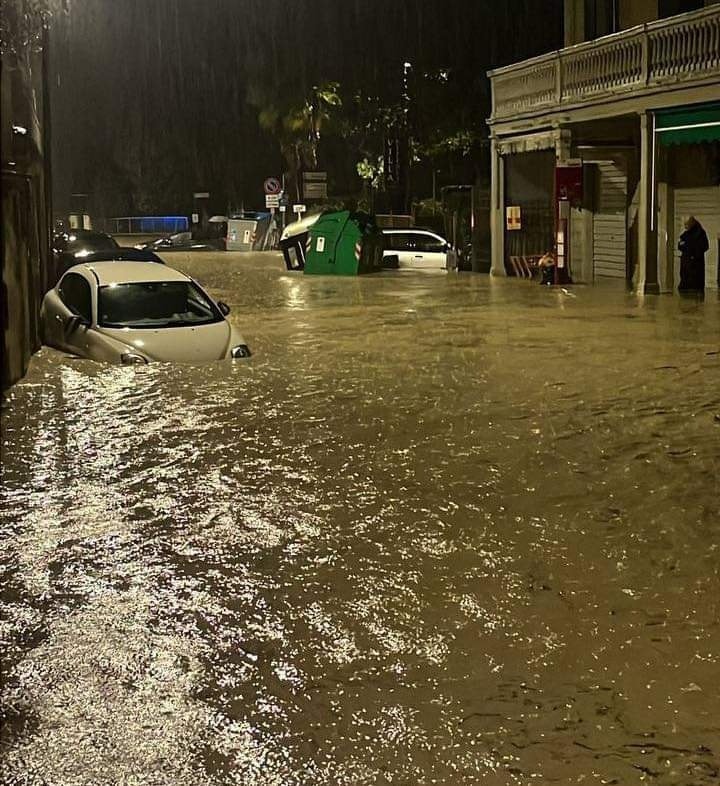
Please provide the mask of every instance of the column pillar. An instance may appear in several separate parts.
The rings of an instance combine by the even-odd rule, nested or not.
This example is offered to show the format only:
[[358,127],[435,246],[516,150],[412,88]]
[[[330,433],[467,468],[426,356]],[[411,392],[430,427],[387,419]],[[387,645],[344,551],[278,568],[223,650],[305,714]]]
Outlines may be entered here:
[[493,136],[491,142],[491,194],[490,217],[491,251],[491,276],[506,276],[504,238],[505,225],[504,218],[505,207],[504,188],[504,163],[496,137]]
[[658,276],[656,208],[656,167],[654,129],[654,119],[651,113],[643,112],[640,116],[640,166],[638,224],[638,262],[636,272],[635,288],[638,293],[651,293],[656,294],[660,292]]
[[572,136],[570,129],[555,128],[555,146],[556,162],[565,162],[571,158]]
[[674,234],[674,189],[666,182],[658,182],[658,279],[660,292],[672,292],[675,286],[674,279],[675,275]]

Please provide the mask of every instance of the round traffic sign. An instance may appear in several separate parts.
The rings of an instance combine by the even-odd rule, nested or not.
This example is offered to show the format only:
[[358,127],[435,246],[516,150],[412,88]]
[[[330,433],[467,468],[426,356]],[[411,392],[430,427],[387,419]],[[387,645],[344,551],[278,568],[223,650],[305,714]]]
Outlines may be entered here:
[[264,191],[266,195],[275,195],[280,194],[282,189],[282,185],[279,179],[275,177],[268,177],[264,182]]

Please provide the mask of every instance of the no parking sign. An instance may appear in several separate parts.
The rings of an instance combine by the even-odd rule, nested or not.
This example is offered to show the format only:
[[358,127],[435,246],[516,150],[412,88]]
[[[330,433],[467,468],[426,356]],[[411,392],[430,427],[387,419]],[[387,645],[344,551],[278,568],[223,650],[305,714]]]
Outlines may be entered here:
[[264,182],[264,193],[267,195],[279,195],[282,190],[282,185],[279,179],[275,177],[268,177]]

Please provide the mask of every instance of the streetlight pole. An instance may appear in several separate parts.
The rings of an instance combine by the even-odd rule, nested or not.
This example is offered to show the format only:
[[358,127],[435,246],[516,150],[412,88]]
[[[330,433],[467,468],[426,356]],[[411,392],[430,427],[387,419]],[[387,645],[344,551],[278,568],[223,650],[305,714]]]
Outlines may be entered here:
[[401,187],[404,192],[403,197],[404,203],[403,207],[405,213],[410,212],[410,185],[411,159],[412,155],[411,148],[413,119],[411,115],[412,109],[412,99],[410,81],[412,73],[412,63],[405,61],[403,67],[403,79],[402,96],[403,112],[402,135],[402,152],[400,164],[401,170]]

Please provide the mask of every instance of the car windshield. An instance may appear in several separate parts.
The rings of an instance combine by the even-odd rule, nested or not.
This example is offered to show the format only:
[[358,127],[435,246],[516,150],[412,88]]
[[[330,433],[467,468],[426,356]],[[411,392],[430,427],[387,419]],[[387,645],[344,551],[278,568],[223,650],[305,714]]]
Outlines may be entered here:
[[223,317],[209,298],[191,281],[172,281],[170,282],[156,282],[113,284],[101,287],[98,294],[98,324],[105,327],[158,328],[190,326],[206,324],[222,321]]

